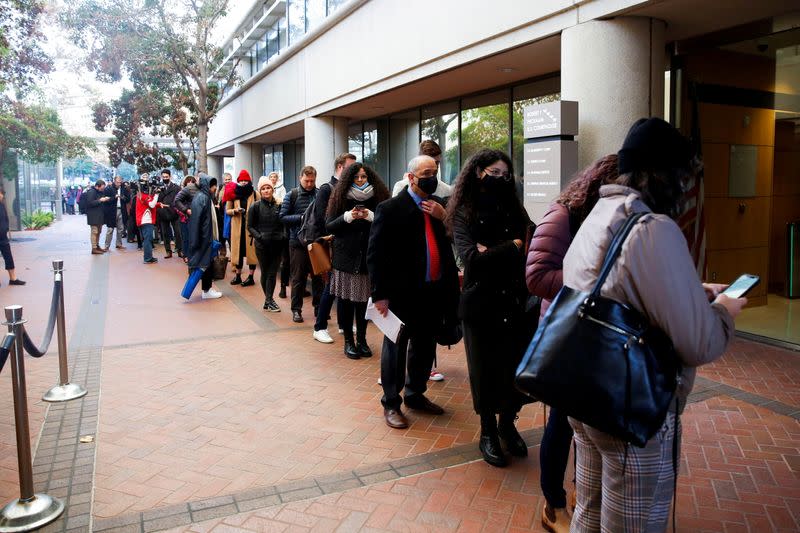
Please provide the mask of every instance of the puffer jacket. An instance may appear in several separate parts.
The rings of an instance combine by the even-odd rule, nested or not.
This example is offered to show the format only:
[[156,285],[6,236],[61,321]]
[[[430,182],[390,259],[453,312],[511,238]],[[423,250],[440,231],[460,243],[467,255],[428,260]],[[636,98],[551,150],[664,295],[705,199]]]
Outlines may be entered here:
[[188,217],[187,211],[191,208],[191,204],[193,199],[200,189],[196,184],[190,182],[178,192],[172,204],[173,208],[185,217]]
[[536,228],[529,250],[525,270],[526,282],[529,292],[534,295],[542,298],[540,318],[544,316],[552,301],[563,285],[563,260],[572,239],[570,229],[570,220],[569,211],[566,206],[558,203],[553,203]]
[[262,199],[252,204],[247,211],[247,230],[254,240],[254,244],[256,248],[282,243],[285,239],[285,234],[284,227],[280,219],[280,205],[274,199],[270,202]]
[[302,221],[302,217],[309,205],[316,200],[317,188],[308,191],[298,186],[287,193],[282,202],[280,212],[280,217],[288,232],[290,245],[296,247],[303,247],[297,236]]
[[[636,309],[671,338],[683,370],[678,390],[678,406],[681,411],[693,385],[697,367],[715,360],[723,354],[734,335],[734,320],[722,305],[709,303],[696,270],[685,239],[678,225],[666,215],[650,214],[641,218],[629,234],[600,294]],[[576,290],[588,292],[593,288],[612,237],[629,215],[639,212],[651,212],[638,191],[621,185],[606,185],[600,188],[600,199],[577,233],[564,259],[563,284]]]

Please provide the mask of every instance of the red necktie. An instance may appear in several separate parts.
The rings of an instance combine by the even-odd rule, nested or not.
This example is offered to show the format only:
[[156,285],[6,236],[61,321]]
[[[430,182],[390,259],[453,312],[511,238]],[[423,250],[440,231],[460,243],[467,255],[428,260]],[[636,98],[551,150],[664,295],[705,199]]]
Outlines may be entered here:
[[440,279],[440,260],[438,248],[434,231],[432,225],[431,218],[428,213],[423,213],[425,222],[425,226],[426,238],[428,246],[429,262],[429,279],[432,281],[436,281]]

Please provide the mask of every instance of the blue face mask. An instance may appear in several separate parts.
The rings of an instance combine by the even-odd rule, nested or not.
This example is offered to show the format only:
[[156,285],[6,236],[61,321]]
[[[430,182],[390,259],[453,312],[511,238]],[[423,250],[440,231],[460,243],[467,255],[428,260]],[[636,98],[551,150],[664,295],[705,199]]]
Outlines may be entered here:
[[352,186],[357,189],[361,191],[364,191],[370,185],[368,181],[365,181],[363,185],[361,186],[357,185],[354,181],[352,185]]

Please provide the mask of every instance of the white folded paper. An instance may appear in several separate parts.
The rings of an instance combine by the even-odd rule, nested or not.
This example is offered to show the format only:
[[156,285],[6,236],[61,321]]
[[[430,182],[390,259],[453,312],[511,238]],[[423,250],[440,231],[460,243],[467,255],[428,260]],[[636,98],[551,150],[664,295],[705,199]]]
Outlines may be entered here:
[[390,309],[386,317],[380,314],[374,305],[371,297],[367,304],[367,308],[365,318],[372,321],[388,339],[395,343],[404,324]]

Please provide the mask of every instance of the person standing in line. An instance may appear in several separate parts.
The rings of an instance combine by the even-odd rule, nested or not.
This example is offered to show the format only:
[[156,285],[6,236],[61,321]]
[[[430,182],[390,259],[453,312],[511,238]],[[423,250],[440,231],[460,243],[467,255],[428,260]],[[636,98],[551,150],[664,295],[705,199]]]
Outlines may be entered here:
[[[252,239],[247,231],[247,223],[246,212],[257,199],[248,170],[242,169],[238,177],[233,199],[226,202],[226,212],[231,218],[231,238],[231,260],[235,275],[230,284],[245,287],[255,285],[254,274],[258,261]],[[249,273],[246,279],[242,280],[241,275],[246,257]]]
[[[317,194],[314,205],[315,219],[317,226],[313,231],[314,238],[319,238],[328,234],[325,225],[330,197],[343,172],[356,162],[356,157],[349,153],[343,153],[336,158],[334,164],[334,174],[328,182],[321,185]],[[335,298],[330,291],[331,280],[328,279],[323,289],[320,301],[319,309],[314,327],[313,338],[319,342],[328,344],[334,342],[327,330],[329,316]],[[337,307],[337,320],[343,311]],[[349,335],[352,341],[352,323]],[[339,321],[340,327],[343,322]],[[339,329],[345,331],[343,327]]]
[[[229,232],[230,221],[225,208],[227,201],[225,195],[228,184],[233,182],[232,174],[225,172],[222,177],[222,185],[218,185],[215,197],[215,205],[217,209],[217,218],[221,247],[219,253],[224,256],[228,256],[228,244],[230,243],[229,234],[225,234],[226,220]],[[233,197],[231,190],[231,198]]]
[[280,176],[278,172],[269,172],[268,178],[273,186],[273,196],[278,203],[281,203],[286,193],[286,189]]
[[278,268],[280,263],[285,235],[285,230],[280,218],[280,205],[274,196],[274,190],[271,179],[263,175],[258,182],[258,191],[261,199],[249,207],[247,213],[247,228],[254,241],[255,249],[261,271],[260,283],[265,296],[264,309],[270,312],[281,312],[280,308],[273,298]]
[[100,179],[95,182],[93,187],[88,188],[85,192],[84,204],[86,208],[87,223],[91,229],[90,235],[92,250],[92,254],[102,254],[108,251],[99,246],[99,237],[105,220],[104,205],[112,199],[103,194],[106,185],[104,180]]
[[0,254],[3,257],[5,266],[9,276],[9,285],[16,285],[21,286],[27,283],[16,277],[14,260],[11,252],[10,241],[10,225],[8,213],[5,204],[5,191],[0,187]]
[[[289,250],[288,235],[285,230],[281,253],[281,259],[279,268],[280,276],[280,281],[279,298],[285,299],[287,297],[286,290],[290,282],[290,263]],[[286,194],[286,189],[282,179],[278,172],[271,172],[268,176],[273,186],[274,190],[273,196],[280,207]]]
[[107,228],[105,238],[105,249],[109,250],[111,245],[114,231],[116,230],[116,249],[124,249],[122,238],[124,230],[123,217],[123,211],[125,210],[130,199],[122,185],[122,180],[121,176],[115,176],[113,183],[107,186],[104,190],[104,196],[109,198],[103,206],[104,212],[104,222]]
[[618,177],[614,184],[601,186],[600,198],[571,243],[563,261],[563,284],[574,290],[589,292],[594,286],[612,237],[633,214],[645,213],[631,230],[601,290],[601,294],[637,311],[654,327],[660,330],[671,340],[681,371],[673,403],[660,429],[643,447],[632,446],[622,440],[570,417],[576,448],[577,503],[570,531],[578,533],[599,531],[653,532],[666,531],[675,483],[673,459],[681,433],[679,418],[693,385],[697,367],[718,359],[726,350],[735,333],[734,319],[747,302],[746,298],[731,298],[721,292],[725,287],[717,284],[704,286],[701,282],[684,236],[676,221],[685,198],[686,186],[702,167],[689,142],[672,125],[659,118],[642,118],[631,127],[618,154]]
[[196,181],[194,176],[188,175],[183,179],[181,191],[177,194],[173,203],[173,209],[177,212],[179,220],[181,234],[183,258],[184,263],[188,263],[188,247],[188,221],[191,214],[191,203],[194,197],[199,191]]
[[[602,185],[613,182],[618,176],[616,153],[598,160],[578,174],[567,186],[540,221],[533,236],[526,263],[526,282],[530,293],[543,299],[540,312],[540,321],[563,284],[563,259],[574,236],[599,199],[599,192]],[[564,489],[564,477],[568,464],[573,432],[566,415],[551,406],[541,442],[539,459],[540,469],[540,485],[545,498],[542,511],[542,524],[549,531],[556,533],[568,533],[571,519],[567,506],[567,495]]]
[[310,260],[306,246],[298,240],[298,234],[303,216],[308,206],[316,199],[317,189],[315,185],[317,173],[315,168],[311,166],[306,166],[301,169],[299,180],[300,185],[294,188],[285,196],[281,206],[280,216],[289,233],[289,239],[292,293],[291,298],[292,320],[296,323],[303,323],[302,310],[306,283],[309,275],[312,275],[312,304],[316,316],[323,287],[321,276],[313,276]]
[[[424,140],[419,144],[418,155],[425,155],[433,158],[436,163],[437,170],[441,168],[442,155],[442,151],[438,143],[432,140]],[[433,195],[443,200],[443,204],[446,208],[448,199],[452,193],[452,187],[438,178],[436,190],[434,191]],[[393,189],[392,196],[396,196],[406,188],[409,183],[407,179],[401,179],[394,185]],[[436,368],[434,366],[431,370],[429,380],[437,382],[443,381],[446,376]],[[413,354],[409,351],[409,358]],[[409,348],[413,353],[413,348]]]
[[162,239],[165,251],[165,258],[168,259],[173,256],[171,242],[174,239],[176,247],[179,257],[183,257],[182,246],[182,241],[177,213],[172,207],[172,204],[181,187],[171,181],[171,171],[168,169],[162,169],[161,176],[164,188],[162,193],[160,193],[162,207],[157,210],[157,216],[159,223]]
[[[417,156],[409,162],[406,178],[410,184],[404,192],[378,205],[372,226],[367,253],[367,265],[372,287],[371,296],[377,311],[386,317],[390,308],[406,326],[396,342],[384,337],[381,359],[381,382],[384,394],[381,400],[386,424],[393,428],[407,428],[409,423],[401,409],[402,402],[412,409],[432,414],[442,414],[445,410],[424,396],[436,351],[436,336],[447,326],[457,322],[456,314],[459,288],[457,268],[444,224],[445,210],[440,199],[432,196],[438,182],[436,161],[428,156]],[[408,344],[414,347],[406,358]]]
[[515,420],[522,406],[532,400],[514,388],[516,369],[535,330],[536,316],[532,321],[526,311],[528,293],[524,283],[525,243],[531,222],[516,193],[512,161],[500,150],[483,149],[471,157],[461,170],[448,206],[446,222],[454,238],[457,251],[465,268],[460,308],[474,410],[480,417],[481,431],[479,448],[486,463],[502,468],[509,463],[501,445],[502,439],[509,454],[516,457],[527,457],[528,447],[515,428]]
[[143,260],[145,264],[153,264],[159,261],[153,257],[153,240],[154,228],[157,221],[157,207],[164,207],[158,200],[158,193],[150,195],[148,182],[141,180],[139,193],[136,199],[136,217],[137,225],[142,236],[143,252],[144,256]]
[[[328,232],[334,235],[330,292],[338,301],[338,320],[344,335],[344,354],[351,359],[373,356],[366,341],[367,320],[365,316],[371,288],[366,259],[370,232],[375,210],[380,203],[389,198],[388,188],[372,169],[359,163],[354,163],[344,172],[332,193],[327,210],[326,228]],[[353,337],[353,320],[354,314],[356,323],[356,341]],[[325,312],[321,304],[317,319]]]
[[192,200],[189,209],[191,213],[188,226],[189,246],[189,260],[188,264],[190,271],[200,268],[203,272],[201,279],[202,300],[221,298],[222,293],[213,289],[213,270],[211,266],[213,256],[212,243],[219,240],[219,233],[217,219],[217,211],[214,206],[217,189],[217,179],[202,173],[199,176],[199,191]]

